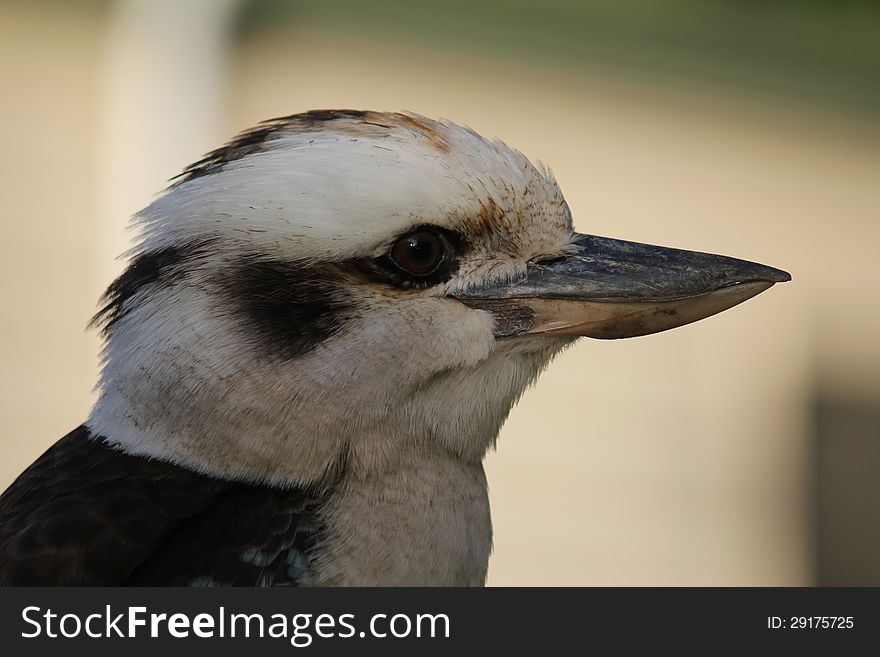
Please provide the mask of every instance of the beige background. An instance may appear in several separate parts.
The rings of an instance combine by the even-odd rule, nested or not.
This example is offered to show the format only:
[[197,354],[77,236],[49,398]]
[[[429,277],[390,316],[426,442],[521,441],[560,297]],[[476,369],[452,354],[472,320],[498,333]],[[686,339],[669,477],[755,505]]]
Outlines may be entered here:
[[[487,463],[496,533],[489,584],[616,585],[800,585],[822,581],[817,563],[823,525],[817,517],[816,399],[847,400],[869,410],[880,408],[880,305],[877,291],[880,237],[880,132],[874,117],[787,99],[659,80],[463,47],[331,26],[287,23],[234,32],[236,2],[129,2],[114,3],[1,3],[0,8],[0,121],[3,257],[0,266],[0,360],[2,364],[0,489],[51,443],[83,421],[89,411],[98,363],[99,339],[85,328],[102,290],[124,264],[115,258],[127,248],[126,218],[149,201],[179,169],[236,132],[268,117],[321,107],[405,109],[462,122],[552,166],[583,232],[735,255],[790,270],[795,280],[716,318],[657,336],[617,342],[583,341],[561,356],[515,409]],[[877,459],[878,426],[869,423],[858,430],[869,439],[862,459]],[[877,559],[853,568],[850,583],[871,582]],[[871,508],[852,519],[856,534],[878,524]]]

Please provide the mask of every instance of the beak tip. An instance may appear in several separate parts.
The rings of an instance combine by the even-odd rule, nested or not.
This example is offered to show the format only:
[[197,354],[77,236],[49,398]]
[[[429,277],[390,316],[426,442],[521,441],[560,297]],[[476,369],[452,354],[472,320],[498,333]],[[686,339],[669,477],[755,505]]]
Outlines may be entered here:
[[792,280],[791,274],[786,271],[770,267],[768,267],[768,273],[765,279],[769,282],[776,283],[781,283],[788,282]]

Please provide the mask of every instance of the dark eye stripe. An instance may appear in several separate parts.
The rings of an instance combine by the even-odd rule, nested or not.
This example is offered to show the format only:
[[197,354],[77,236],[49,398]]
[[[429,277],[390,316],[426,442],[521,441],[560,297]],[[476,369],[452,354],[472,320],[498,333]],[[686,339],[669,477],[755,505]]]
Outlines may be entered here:
[[244,312],[255,337],[266,354],[290,359],[303,355],[322,342],[337,334],[351,318],[357,304],[338,273],[327,267],[315,266],[263,256],[243,258],[234,274],[227,276],[221,284],[228,298],[234,300]]

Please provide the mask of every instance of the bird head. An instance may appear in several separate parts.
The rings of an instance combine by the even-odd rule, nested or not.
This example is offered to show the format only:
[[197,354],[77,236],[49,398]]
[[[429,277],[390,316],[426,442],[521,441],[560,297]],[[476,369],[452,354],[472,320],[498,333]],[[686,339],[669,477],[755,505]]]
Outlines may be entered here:
[[132,452],[164,458],[221,476],[280,483],[313,483],[342,463],[365,472],[396,466],[416,456],[438,450],[469,462],[481,459],[516,400],[558,351],[578,337],[622,338],[666,330],[722,311],[789,277],[782,271],[736,259],[575,234],[570,211],[552,174],[501,142],[487,140],[467,128],[410,114],[337,110],[309,112],[262,123],[185,170],[159,198],[135,218],[141,234],[127,270],[109,288],[99,319],[106,335],[100,397],[87,425]]

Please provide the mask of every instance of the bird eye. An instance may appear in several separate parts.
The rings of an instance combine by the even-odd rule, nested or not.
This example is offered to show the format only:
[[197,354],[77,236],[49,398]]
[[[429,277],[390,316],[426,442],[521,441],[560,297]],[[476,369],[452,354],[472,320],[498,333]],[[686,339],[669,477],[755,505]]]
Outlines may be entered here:
[[399,238],[391,247],[388,256],[395,265],[406,273],[416,276],[427,276],[435,272],[443,261],[445,254],[445,247],[443,239],[436,232],[426,229],[419,229]]

